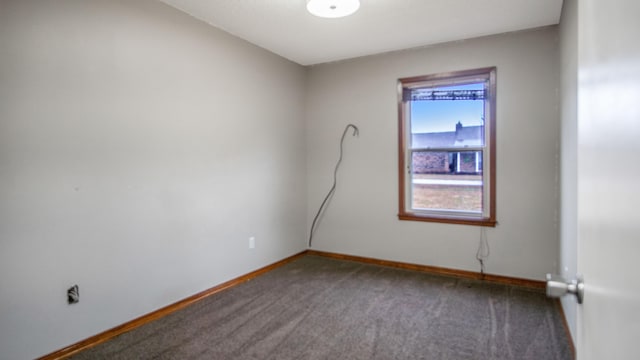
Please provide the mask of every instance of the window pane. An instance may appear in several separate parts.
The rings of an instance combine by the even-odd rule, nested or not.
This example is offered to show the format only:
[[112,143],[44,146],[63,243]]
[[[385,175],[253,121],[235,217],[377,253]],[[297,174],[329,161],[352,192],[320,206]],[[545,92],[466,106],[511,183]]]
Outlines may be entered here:
[[429,151],[414,151],[412,155],[411,174],[411,208],[418,210],[459,211],[481,213],[483,208],[482,151],[449,151],[445,152]]
[[[480,98],[476,100],[414,100],[410,101],[411,148],[439,148],[462,147],[472,147],[483,146],[485,142],[484,135],[484,100]],[[484,82],[470,84],[440,87],[425,89],[419,89],[415,91],[427,90],[430,92],[445,93],[453,91],[453,98],[456,98],[455,91],[474,90],[484,90]]]
[[495,186],[496,110],[496,68],[492,67],[459,71],[450,73],[416,76],[400,79],[398,84],[399,154],[398,169],[399,185],[399,220],[405,220],[487,226],[496,226]]

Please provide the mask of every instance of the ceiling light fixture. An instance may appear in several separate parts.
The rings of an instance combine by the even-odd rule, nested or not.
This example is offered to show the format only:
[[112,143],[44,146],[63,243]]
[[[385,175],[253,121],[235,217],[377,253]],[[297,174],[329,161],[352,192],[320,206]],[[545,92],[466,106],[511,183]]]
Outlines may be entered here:
[[360,6],[360,0],[307,0],[307,10],[312,14],[319,17],[330,18],[337,18],[350,15],[356,12]]

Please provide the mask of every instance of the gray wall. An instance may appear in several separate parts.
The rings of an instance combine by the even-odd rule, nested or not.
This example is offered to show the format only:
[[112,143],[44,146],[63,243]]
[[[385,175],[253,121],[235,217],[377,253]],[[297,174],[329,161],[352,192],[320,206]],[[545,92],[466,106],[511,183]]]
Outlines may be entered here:
[[[572,279],[577,275],[577,190],[578,186],[577,171],[577,100],[578,78],[578,35],[577,13],[578,2],[574,0],[564,0],[560,29],[561,83],[561,203],[560,244],[560,266],[561,274],[567,279]],[[561,300],[567,321],[575,344],[576,334],[576,302],[574,297],[563,297]]]
[[[0,1],[0,313],[0,359],[27,359],[48,353],[240,275],[305,249],[306,169],[303,111],[306,69],[217,30],[163,4],[153,1],[17,1]],[[66,305],[66,288],[76,283],[80,285],[81,303],[71,306]],[[257,249],[248,250],[248,237],[256,236]]]
[[398,221],[397,103],[396,86],[398,78],[497,65],[497,211],[498,227],[486,229],[491,251],[486,270],[490,273],[541,280],[547,272],[556,272],[558,259],[559,149],[559,63],[557,26],[530,31],[506,34],[316,66],[310,69],[307,112],[308,162],[308,224],[330,186],[333,167],[338,155],[338,142],[344,126],[352,122],[360,127],[360,138],[346,138],[344,161],[340,170],[337,190],[318,228],[312,247],[321,250],[474,271],[480,270],[475,257],[481,230],[474,226]]
[[[33,359],[305,249],[307,228],[329,186],[343,128],[350,121],[360,126],[360,138],[347,137],[337,191],[318,229],[313,247],[322,250],[475,271],[480,269],[475,257],[481,228],[470,226],[397,221],[397,123],[396,80],[402,77],[489,66],[498,66],[498,227],[486,230],[491,250],[486,269],[490,273],[535,279],[558,270],[559,62],[558,29],[554,27],[464,41],[316,66],[307,70],[154,1],[15,1],[0,1],[0,287],[0,359]],[[65,302],[65,289],[76,283],[80,285],[81,303],[69,307]],[[248,250],[248,237],[256,236],[257,249]]]

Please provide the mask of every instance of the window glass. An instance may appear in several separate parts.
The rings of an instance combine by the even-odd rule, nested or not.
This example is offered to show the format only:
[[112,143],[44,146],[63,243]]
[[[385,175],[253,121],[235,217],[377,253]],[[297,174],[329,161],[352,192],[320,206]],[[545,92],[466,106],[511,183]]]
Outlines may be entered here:
[[493,201],[496,190],[491,178],[493,162],[489,160],[495,156],[495,134],[494,129],[495,87],[491,80],[495,75],[495,69],[482,69],[446,76],[434,75],[401,80],[400,123],[401,138],[400,151],[401,208],[400,219],[445,221],[452,218],[453,222],[495,224],[495,205]]

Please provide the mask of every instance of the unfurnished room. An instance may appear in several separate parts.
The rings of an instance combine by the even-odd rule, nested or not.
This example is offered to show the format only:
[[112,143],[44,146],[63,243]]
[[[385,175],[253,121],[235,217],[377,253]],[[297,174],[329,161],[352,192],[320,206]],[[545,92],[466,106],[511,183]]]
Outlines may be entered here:
[[633,0],[272,0],[0,0],[0,360],[49,359],[633,359],[640,330],[640,279],[636,267],[640,227],[638,182],[640,139],[640,2]]

